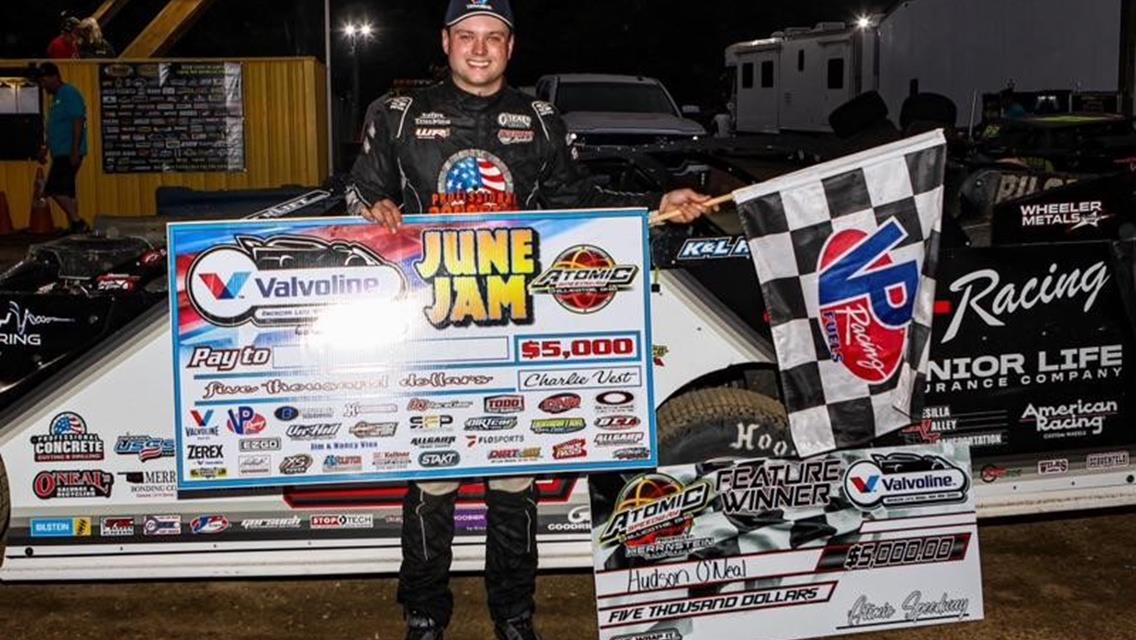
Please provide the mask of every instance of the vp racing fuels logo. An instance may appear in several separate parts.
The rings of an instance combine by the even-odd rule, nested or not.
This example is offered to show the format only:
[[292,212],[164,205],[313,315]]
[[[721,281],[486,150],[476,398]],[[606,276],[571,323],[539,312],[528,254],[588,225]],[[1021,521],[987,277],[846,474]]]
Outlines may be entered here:
[[562,252],[555,260],[552,266],[537,277],[530,286],[531,292],[551,294],[560,305],[571,312],[582,314],[595,313],[608,305],[619,291],[630,289],[638,273],[638,266],[617,264],[607,252],[593,245],[576,245]]
[[701,480],[685,486],[671,476],[659,473],[651,473],[639,476],[625,485],[615,502],[615,507],[600,536],[601,544],[622,543],[631,548],[655,543],[659,539],[671,538],[684,535],[692,528],[695,516],[708,506],[711,496],[711,485]]
[[940,456],[897,452],[884,455],[872,454],[871,458],[855,462],[847,470],[843,483],[845,493],[849,500],[863,510],[872,510],[879,506],[892,507],[914,507],[933,504],[965,501],[969,484],[968,473]]
[[889,253],[908,236],[896,220],[890,220],[871,236],[860,230],[850,229],[839,232],[830,237],[821,253],[818,268],[819,315],[833,361],[840,362],[856,377],[869,383],[881,383],[891,378],[901,362],[909,324],[912,319],[920,275],[916,261],[895,262]]
[[408,289],[405,277],[397,267],[361,244],[341,241],[329,242],[318,238],[303,236],[279,236],[266,240],[250,236],[235,236],[236,245],[227,245],[209,249],[195,259],[187,274],[188,298],[193,307],[206,321],[218,326],[232,327],[251,322],[260,326],[299,325],[314,322],[321,307],[363,299],[370,302],[392,300],[402,295]]
[[514,181],[508,166],[496,155],[480,149],[467,149],[456,153],[446,160],[440,171],[436,190],[429,213],[479,213],[515,210],[519,208],[514,190]]

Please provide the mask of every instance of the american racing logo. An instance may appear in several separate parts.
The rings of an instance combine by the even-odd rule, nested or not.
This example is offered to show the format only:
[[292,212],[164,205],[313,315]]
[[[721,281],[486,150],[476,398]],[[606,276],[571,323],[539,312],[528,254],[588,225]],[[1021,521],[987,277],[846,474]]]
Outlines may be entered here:
[[145,435],[124,435],[118,437],[115,447],[115,454],[137,456],[143,462],[164,457],[174,457],[176,452],[176,440],[159,438]]
[[468,431],[489,431],[506,430],[514,428],[517,424],[517,417],[513,416],[481,416],[467,419],[463,428]]
[[55,416],[49,424],[48,435],[33,435],[30,439],[34,452],[35,462],[92,461],[103,460],[105,455],[104,444],[101,438],[94,434],[88,433],[86,423],[81,416],[72,412],[64,412]]
[[486,413],[502,414],[523,412],[525,405],[523,396],[515,395],[500,395],[485,398],[484,403],[484,409]]
[[551,267],[539,275],[528,288],[534,293],[550,294],[562,307],[574,313],[587,314],[598,312],[607,306],[615,297],[618,292],[631,289],[639,270],[638,266],[617,264],[607,252],[593,245],[577,245],[566,250],[557,257]]
[[942,338],[942,343],[950,342],[957,336],[965,319],[972,313],[989,327],[1003,327],[1006,323],[1006,317],[1023,310],[1027,310],[1061,301],[1077,301],[1083,297],[1082,312],[1089,313],[1104,287],[1111,279],[1105,262],[1098,262],[1085,269],[1076,268],[1060,271],[1056,263],[1051,264],[1046,275],[1030,277],[1020,285],[1009,283],[1001,287],[1001,275],[994,269],[977,270],[955,280],[950,286],[950,291],[962,294],[947,329]]
[[830,236],[821,253],[818,265],[819,315],[833,361],[840,362],[856,377],[870,383],[882,383],[894,375],[902,359],[908,327],[912,319],[920,275],[916,261],[895,262],[890,254],[908,235],[894,218],[882,226],[871,236],[859,230],[849,229]]
[[418,460],[420,466],[426,468],[432,468],[455,467],[460,461],[460,455],[455,451],[428,451],[420,454]]
[[694,517],[708,506],[712,489],[706,481],[697,481],[686,487],[671,476],[659,473],[650,473],[638,477],[626,484],[616,499],[614,509],[599,537],[600,544],[622,543],[632,547],[653,543],[660,538],[670,538],[686,534],[692,526]]
[[0,320],[0,346],[27,346],[38,347],[43,346],[43,334],[29,332],[29,329],[56,324],[65,324],[76,323],[75,319],[38,315],[24,309],[16,301],[10,301],[6,316]]
[[882,505],[889,507],[913,507],[922,505],[965,501],[969,484],[968,474],[944,458],[932,455],[921,455],[898,452],[885,455],[872,454],[870,459],[860,460],[851,465],[845,473],[843,484],[845,495],[857,506],[864,510],[872,510]]
[[237,435],[242,436],[255,435],[260,433],[267,428],[267,422],[263,415],[259,415],[252,407],[242,406],[234,410],[228,410],[228,419],[226,425],[229,431]]
[[110,498],[114,482],[113,474],[101,470],[84,470],[43,471],[37,474],[32,482],[35,495],[42,500],[61,498]]
[[552,396],[545,399],[538,405],[539,409],[545,413],[556,414],[564,413],[572,410],[577,409],[581,406],[581,397],[573,393],[565,393]]
[[323,423],[321,424],[298,424],[289,426],[286,431],[286,435],[293,440],[306,440],[329,439],[334,438],[341,426],[341,423]]
[[315,460],[310,455],[304,454],[290,456],[285,458],[278,467],[281,474],[288,475],[296,475],[306,473]]
[[743,237],[691,238],[686,240],[680,250],[677,259],[681,261],[735,258],[750,258],[750,253],[747,238]]
[[1115,401],[1086,402],[1079,400],[1070,404],[1050,406],[1028,404],[1021,418],[1021,422],[1034,422],[1038,433],[1045,439],[1099,435],[1103,432],[1106,418],[1118,413],[1120,405]]
[[339,241],[333,242],[306,236],[280,236],[266,240],[250,236],[236,236],[236,245],[220,246],[207,250],[195,259],[186,276],[188,298],[193,307],[207,322],[219,326],[234,327],[250,322],[262,326],[308,324],[320,316],[322,306],[354,299],[366,299],[369,303],[393,301],[405,292],[407,285],[404,275],[398,268],[363,245]]

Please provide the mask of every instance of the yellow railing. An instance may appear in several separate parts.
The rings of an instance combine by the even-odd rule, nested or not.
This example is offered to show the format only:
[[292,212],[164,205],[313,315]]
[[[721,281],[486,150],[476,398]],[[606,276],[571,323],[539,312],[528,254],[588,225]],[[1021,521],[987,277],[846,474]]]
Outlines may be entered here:
[[[144,216],[155,214],[155,190],[161,186],[182,186],[206,190],[270,188],[288,185],[319,185],[328,174],[326,89],[324,66],[313,58],[225,59],[243,64],[246,171],[238,173],[169,173],[107,174],[103,172],[102,157],[98,60],[56,61],[66,82],[76,87],[84,97],[88,111],[88,136],[89,154],[79,174],[78,194],[82,216],[89,221],[100,214]],[[0,165],[0,188],[7,196],[14,225],[18,228],[26,226],[30,209],[37,163],[4,161]],[[23,67],[30,61],[0,60],[0,67]],[[183,60],[115,60],[119,62],[162,62]],[[56,221],[62,223],[62,214],[57,212]]]

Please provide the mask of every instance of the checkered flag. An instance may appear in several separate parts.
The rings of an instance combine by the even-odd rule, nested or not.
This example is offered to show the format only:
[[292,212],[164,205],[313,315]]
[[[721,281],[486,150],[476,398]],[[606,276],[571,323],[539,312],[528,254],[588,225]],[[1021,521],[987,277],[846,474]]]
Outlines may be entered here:
[[946,147],[942,132],[936,131],[826,163],[734,192],[768,310],[790,424],[797,451],[802,457],[839,448],[855,447],[911,423],[921,410],[925,373],[927,368],[942,208]]

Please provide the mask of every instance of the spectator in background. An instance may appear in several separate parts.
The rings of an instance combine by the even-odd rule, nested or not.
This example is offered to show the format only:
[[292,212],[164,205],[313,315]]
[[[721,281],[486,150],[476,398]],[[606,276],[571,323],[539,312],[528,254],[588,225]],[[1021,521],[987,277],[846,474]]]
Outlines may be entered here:
[[88,17],[80,22],[76,30],[79,46],[79,58],[113,58],[117,55],[113,47],[104,37],[97,20],[93,17]]
[[76,88],[63,82],[60,71],[54,63],[45,62],[38,67],[36,75],[41,88],[53,97],[47,120],[47,142],[40,155],[41,164],[51,157],[51,164],[44,190],[44,195],[52,198],[67,215],[71,231],[76,233],[88,230],[86,223],[80,218],[76,189],[76,178],[87,151],[86,106],[82,96]]
[[79,25],[79,20],[75,17],[64,14],[62,18],[60,34],[50,42],[47,52],[50,59],[74,59],[79,58],[79,44],[76,30]]

